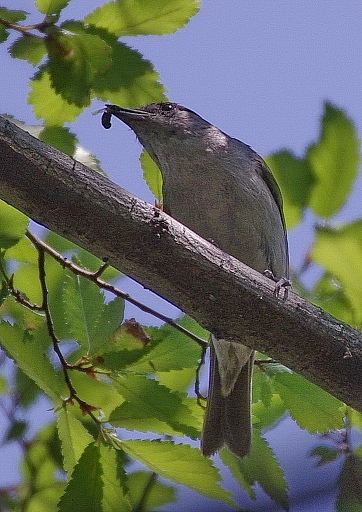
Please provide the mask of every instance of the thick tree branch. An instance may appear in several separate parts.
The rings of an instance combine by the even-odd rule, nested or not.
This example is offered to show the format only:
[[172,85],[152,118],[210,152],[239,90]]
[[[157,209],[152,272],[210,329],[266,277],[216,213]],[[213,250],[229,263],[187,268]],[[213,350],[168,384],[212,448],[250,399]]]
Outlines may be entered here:
[[220,337],[238,340],[271,356],[362,412],[362,334],[335,319],[291,292],[286,303],[273,297],[274,283],[221,251],[157,209],[133,196],[102,176],[34,138],[4,119],[0,118],[0,196],[7,202],[50,229],[80,245],[100,258],[108,257],[110,263],[176,305]]

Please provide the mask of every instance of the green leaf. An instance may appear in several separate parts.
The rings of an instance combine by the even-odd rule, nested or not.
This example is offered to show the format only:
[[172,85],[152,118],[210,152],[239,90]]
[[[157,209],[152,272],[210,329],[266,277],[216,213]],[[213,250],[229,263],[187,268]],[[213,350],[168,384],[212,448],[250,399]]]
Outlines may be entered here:
[[51,80],[52,85],[57,93],[70,103],[79,107],[83,107],[89,104],[91,91],[94,80],[97,74],[104,75],[111,66],[111,49],[105,41],[97,35],[89,34],[64,35],[60,31],[57,35],[46,39],[46,43],[49,55],[49,62],[47,66]]
[[69,406],[64,405],[60,410],[58,414],[58,420],[57,425],[59,438],[62,444],[62,451],[64,463],[64,468],[68,475],[71,475],[75,465],[79,460],[86,447],[95,440],[93,438],[79,420],[77,420],[69,410]]
[[38,10],[44,14],[46,14],[46,15],[59,13],[61,10],[67,6],[70,0],[35,0],[35,4]]
[[144,471],[136,471],[128,475],[127,485],[129,490],[129,495],[132,506],[132,510],[137,510],[138,505],[142,502],[143,510],[150,511],[172,502],[176,502],[176,492],[175,488],[167,485],[156,480],[155,474]]
[[128,479],[126,482],[126,476],[123,468],[121,464],[121,453],[108,444],[100,443],[99,447],[100,453],[100,461],[102,469],[103,493],[102,505],[101,512],[130,512],[134,510],[131,506],[128,490]]
[[100,74],[95,77],[93,85],[93,93],[100,99],[121,105],[136,106],[158,101],[164,101],[166,98],[164,94],[165,88],[159,81],[159,75],[150,62],[142,58],[140,53],[106,34],[102,35],[112,50],[112,64],[105,74]]
[[293,373],[286,372],[276,374],[274,382],[275,390],[279,393],[291,415],[296,421],[300,427],[306,429],[312,433],[325,432],[331,429],[344,428],[343,418],[344,414],[343,409],[343,403],[338,400],[331,395],[315,385],[298,375]]
[[360,512],[362,508],[362,459],[351,453],[346,459],[339,478],[339,487],[336,505],[336,512]]
[[[132,366],[132,371],[143,372],[149,373],[152,368],[155,371],[162,372],[172,370],[180,370],[186,368],[192,368],[196,370],[201,354],[201,350],[198,344],[186,335],[178,331],[168,324],[164,324],[161,328],[150,328],[146,331],[151,335],[152,341],[151,350]],[[182,326],[203,338],[207,338],[207,331],[203,329],[194,321],[188,317],[184,317],[177,321]]]
[[[127,401],[113,411],[109,419],[113,425],[143,431],[147,431],[151,430],[155,432],[172,435],[176,433],[180,434],[185,434],[194,439],[199,437],[201,424],[199,424],[198,420],[193,418],[191,410],[183,403],[183,396],[178,393],[171,391],[154,380],[142,376],[132,375],[123,375],[114,381],[119,392],[124,398]],[[171,427],[171,432],[168,427]]]
[[56,435],[56,430],[53,422],[40,429],[28,445],[26,455],[26,464],[22,464],[22,496],[26,497],[27,507],[28,511],[43,511],[56,512],[56,504],[60,497],[65,487],[64,483],[58,480],[59,476],[61,457],[59,451],[59,441]]
[[315,448],[311,451],[311,456],[315,456],[320,458],[318,462],[318,467],[330,462],[334,461],[338,457],[339,453],[335,448],[332,449],[328,447],[324,446],[319,446]]
[[325,270],[337,280],[342,287],[343,293],[346,298],[349,302],[354,316],[354,324],[359,324],[362,320],[362,313],[361,309],[362,297],[362,289],[360,284],[362,281],[362,220],[358,220],[339,229],[326,228],[318,227],[316,231],[316,237],[314,246],[311,255],[314,261],[322,265]]
[[73,385],[77,392],[77,396],[89,405],[99,409],[102,415],[102,420],[107,421],[110,413],[120,405],[124,400],[122,396],[117,391],[109,380],[102,380],[100,375],[97,379],[92,372],[89,373],[81,372],[74,370],[70,376]]
[[21,36],[10,46],[9,51],[11,57],[16,58],[23,59],[35,66],[35,65],[39,64],[46,54],[47,53],[45,43],[43,38]]
[[93,335],[98,323],[102,321],[102,315],[105,298],[103,294],[95,284],[82,276],[76,275],[68,271],[64,283],[63,296],[63,300],[65,304],[65,317],[70,331],[77,342],[89,354]]
[[307,300],[315,305],[320,307],[336,318],[350,325],[355,325],[359,323],[359,318],[361,318],[361,312],[356,310],[348,299],[341,284],[333,275],[328,272],[326,272],[316,283],[310,293],[306,293],[301,295]]
[[280,151],[269,156],[266,160],[267,164],[271,168],[281,190],[283,199],[283,208],[286,221],[287,227],[291,228],[300,222],[304,208],[308,206],[308,202],[312,186],[314,182],[313,174],[308,163],[305,159],[301,159],[297,157],[290,151]]
[[218,470],[212,464],[211,460],[201,455],[200,450],[186,445],[175,445],[172,441],[128,440],[121,443],[123,449],[128,454],[162,477],[179,484],[185,485],[191,489],[211,499],[220,500],[233,505],[229,492],[219,486],[220,476]]
[[[26,19],[27,14],[25,11],[19,10],[10,10],[4,7],[0,7],[0,17],[11,23],[15,23],[22,20]],[[8,28],[7,28],[2,24],[0,24],[0,43],[5,41],[9,35]]]
[[310,146],[307,152],[306,158],[315,175],[316,181],[311,193],[310,206],[317,215],[327,218],[336,213],[346,201],[358,172],[359,162],[359,141],[355,127],[344,111],[335,107],[329,103],[326,103],[322,121],[322,126],[320,138],[318,142]]
[[24,235],[29,222],[29,218],[0,199],[0,247],[6,249],[16,244]]
[[270,404],[266,405],[261,401],[254,404],[252,410],[254,420],[252,424],[260,429],[272,426],[275,422],[279,420],[286,412],[286,408],[284,403],[281,399],[279,395],[275,394],[271,397]]
[[118,297],[109,302],[104,304],[100,316],[100,320],[96,323],[94,331],[92,332],[91,345],[91,355],[102,353],[111,343],[113,334],[117,327],[123,319],[124,311],[124,300]]
[[251,454],[241,459],[237,458],[229,451],[224,449],[221,453],[221,458],[224,463],[228,465],[233,475],[242,487],[248,492],[251,497],[255,499],[255,493],[252,487],[257,483],[261,486],[264,490],[274,501],[282,506],[285,510],[289,509],[287,490],[288,488],[283,471],[275,457],[273,452],[265,439],[260,434],[259,429],[254,429],[253,434],[252,447]]
[[103,485],[102,474],[102,466],[100,460],[99,446],[94,443],[92,443],[87,446],[74,469],[71,479],[68,484],[65,492],[58,503],[59,512],[98,512],[102,510]]
[[143,176],[149,188],[158,201],[162,202],[163,195],[162,190],[162,183],[163,183],[161,171],[157,165],[147,152],[143,150],[140,156],[140,161],[143,172]]
[[158,35],[172,33],[186,24],[192,16],[198,12],[199,4],[198,0],[155,0],[115,0],[107,3],[97,8],[91,13],[85,17],[85,22],[105,29],[119,37],[127,35],[137,35],[141,34],[146,35],[153,34]]
[[71,133],[68,128],[57,126],[50,126],[44,128],[39,135],[39,139],[51,146],[56,148],[64,153],[68,154],[69,156],[73,156],[78,141],[75,135]]
[[44,66],[30,82],[30,92],[28,97],[28,101],[33,107],[34,113],[37,118],[43,118],[46,125],[49,126],[60,126],[67,122],[72,122],[81,113],[83,109],[73,104],[68,103],[60,94],[57,94],[53,87],[52,87],[48,69]]
[[16,325],[11,325],[4,321],[0,323],[0,343],[7,352],[10,357],[14,359],[15,363],[46,393],[57,403],[59,402],[62,386],[61,380],[48,360],[42,346],[42,341],[36,331],[30,334]]

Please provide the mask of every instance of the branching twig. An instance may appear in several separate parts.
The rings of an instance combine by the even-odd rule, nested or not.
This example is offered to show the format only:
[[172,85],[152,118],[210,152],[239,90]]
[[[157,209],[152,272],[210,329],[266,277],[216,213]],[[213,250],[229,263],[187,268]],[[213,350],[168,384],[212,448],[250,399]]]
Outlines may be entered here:
[[110,292],[116,296],[122,298],[139,309],[153,316],[170,325],[177,330],[184,334],[198,343],[202,348],[207,347],[207,342],[175,322],[172,318],[168,317],[135,299],[128,294],[122,291],[113,285],[103,280],[99,277],[108,265],[107,262],[103,265],[95,272],[89,271],[71,261],[64,257],[58,252],[29,231],[25,232],[29,240],[37,247],[48,253],[52,257],[62,265],[62,267],[68,269],[75,274],[90,280],[101,288]]
[[74,368],[68,364],[59,347],[60,340],[57,337],[55,332],[48,301],[48,290],[46,282],[45,259],[45,251],[41,246],[37,245],[36,248],[38,252],[38,264],[39,278],[42,294],[42,308],[45,314],[48,331],[50,337],[52,341],[54,351],[57,355],[62,367],[64,378],[70,394],[67,400],[69,402],[75,400],[80,406],[83,413],[89,414],[96,423],[100,423],[98,420],[91,411],[92,407],[77,396],[77,392],[72,383],[67,370]]

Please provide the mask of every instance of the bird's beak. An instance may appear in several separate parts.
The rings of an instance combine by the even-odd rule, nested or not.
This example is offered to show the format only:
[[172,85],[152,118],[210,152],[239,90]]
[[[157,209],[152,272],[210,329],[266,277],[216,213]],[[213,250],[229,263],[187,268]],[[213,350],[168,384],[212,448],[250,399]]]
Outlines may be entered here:
[[113,114],[116,117],[127,124],[128,121],[139,119],[144,119],[150,116],[150,113],[144,110],[140,109],[134,109],[107,104],[103,112],[102,119],[102,125],[106,128],[110,128],[111,124],[111,118]]

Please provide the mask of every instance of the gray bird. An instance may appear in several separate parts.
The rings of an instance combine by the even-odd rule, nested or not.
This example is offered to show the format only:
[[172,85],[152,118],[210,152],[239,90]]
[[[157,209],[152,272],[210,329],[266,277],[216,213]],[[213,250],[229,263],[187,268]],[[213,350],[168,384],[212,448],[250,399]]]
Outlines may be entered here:
[[[223,250],[259,272],[269,271],[276,277],[288,277],[288,250],[280,190],[264,160],[246,144],[226,134],[189,109],[174,103],[153,103],[137,109],[107,105],[102,118],[103,127],[110,128],[112,114],[126,123],[135,133],[141,143],[159,167],[163,177],[164,210],[174,218]],[[240,343],[217,339],[211,335],[209,392],[201,442],[202,453],[208,457],[226,445],[239,458],[249,454],[251,446],[251,385],[254,351]]]

